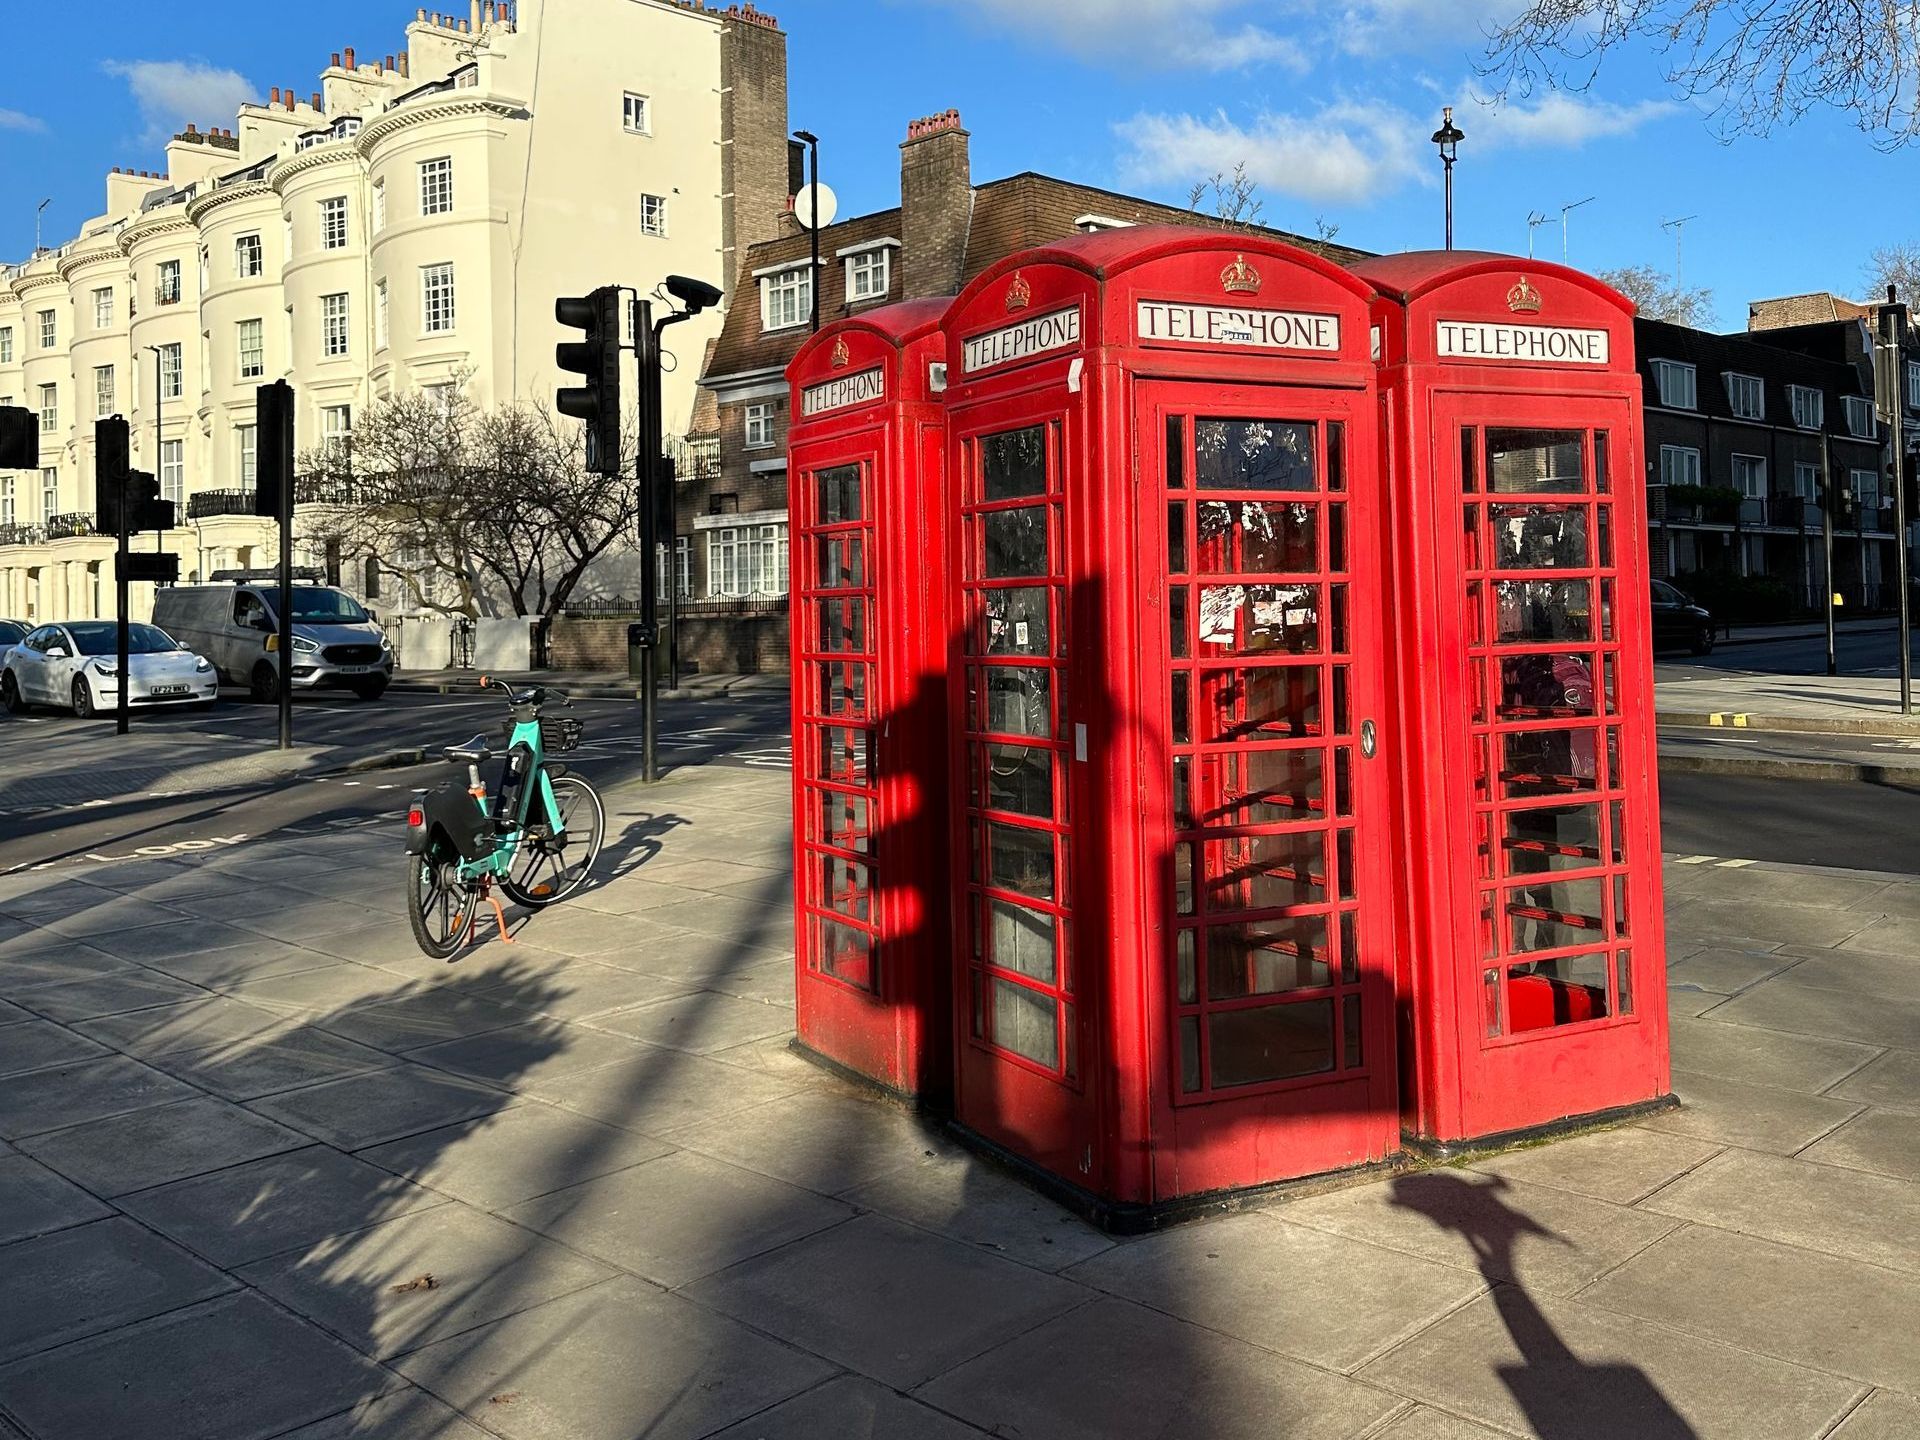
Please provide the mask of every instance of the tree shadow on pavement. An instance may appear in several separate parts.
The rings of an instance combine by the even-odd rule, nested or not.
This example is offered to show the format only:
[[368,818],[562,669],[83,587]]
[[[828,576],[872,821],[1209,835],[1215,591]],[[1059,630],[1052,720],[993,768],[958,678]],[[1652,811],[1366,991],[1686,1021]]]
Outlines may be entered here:
[[1522,1359],[1519,1364],[1501,1364],[1496,1371],[1540,1440],[1614,1440],[1627,1435],[1639,1440],[1697,1440],[1696,1433],[1643,1370],[1628,1364],[1589,1364],[1571,1350],[1522,1284],[1514,1279],[1516,1255],[1522,1240],[1565,1245],[1565,1240],[1504,1200],[1505,1181],[1495,1176],[1473,1182],[1455,1172],[1444,1171],[1394,1179],[1391,1204],[1425,1214],[1437,1227],[1459,1234],[1471,1247],[1496,1309]]

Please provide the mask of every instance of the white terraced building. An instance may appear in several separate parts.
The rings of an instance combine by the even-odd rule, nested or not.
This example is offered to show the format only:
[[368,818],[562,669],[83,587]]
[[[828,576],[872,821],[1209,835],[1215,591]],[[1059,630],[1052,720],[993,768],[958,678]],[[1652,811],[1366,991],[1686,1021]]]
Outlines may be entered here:
[[[92,533],[94,419],[119,412],[131,423],[134,468],[155,472],[183,518],[169,538],[185,580],[277,560],[272,526],[250,515],[256,463],[255,387],[283,377],[297,390],[296,448],[344,433],[375,397],[462,382],[478,404],[550,398],[556,384],[554,298],[613,282],[648,289],[672,272],[729,285],[746,244],[775,232],[788,195],[784,34],[749,5],[720,10],[669,0],[476,0],[459,18],[417,10],[400,49],[370,63],[348,48],[333,56],[306,98],[283,86],[241,108],[231,129],[190,127],[166,145],[164,173],[119,168],[106,177],[104,210],[67,243],[0,270],[0,401],[39,413],[40,470],[0,472],[0,617],[52,620],[112,614],[112,540]],[[673,333],[682,362],[666,379],[666,430],[682,433],[694,402],[699,357],[722,317],[710,313]],[[136,615],[150,606],[150,587],[134,586]],[[341,579],[364,589],[359,565]]]

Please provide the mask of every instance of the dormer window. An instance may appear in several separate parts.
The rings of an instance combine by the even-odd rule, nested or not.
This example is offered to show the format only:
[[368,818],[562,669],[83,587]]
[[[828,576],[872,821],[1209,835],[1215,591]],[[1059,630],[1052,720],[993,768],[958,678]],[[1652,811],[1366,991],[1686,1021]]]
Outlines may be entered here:
[[1824,423],[1824,393],[1818,389],[1796,385],[1788,385],[1788,396],[1794,424],[1801,428],[1820,430]]
[[1877,429],[1873,403],[1869,397],[1847,396],[1844,400],[1848,429],[1851,436],[1864,439],[1876,438]]
[[1670,408],[1691,410],[1697,408],[1696,372],[1694,365],[1656,359],[1650,362],[1662,406]]
[[775,268],[757,275],[760,284],[763,331],[773,331],[790,328],[808,323],[812,315],[813,295],[812,276],[806,264],[797,267]]
[[1077,230],[1089,234],[1110,229],[1131,227],[1136,223],[1095,213],[1088,213],[1076,217],[1073,223]]
[[884,299],[889,294],[891,283],[891,252],[901,244],[897,239],[886,237],[843,248],[837,252],[845,265],[845,292],[848,303],[861,303]]
[[1731,412],[1737,418],[1756,420],[1764,419],[1764,393],[1760,377],[1728,371],[1724,376]]

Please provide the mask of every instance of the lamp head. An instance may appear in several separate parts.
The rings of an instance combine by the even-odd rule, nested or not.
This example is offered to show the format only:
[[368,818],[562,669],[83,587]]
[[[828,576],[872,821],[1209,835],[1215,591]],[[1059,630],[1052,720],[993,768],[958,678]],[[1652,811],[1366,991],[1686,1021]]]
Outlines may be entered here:
[[1440,148],[1443,158],[1451,159],[1459,141],[1465,138],[1463,132],[1454,125],[1452,117],[1452,106],[1443,107],[1443,125],[1430,138]]
[[680,275],[669,275],[664,282],[664,289],[684,306],[687,314],[692,315],[718,305],[723,297],[723,292],[718,288],[704,281]]
[[816,135],[804,129],[792,131],[794,138],[810,145],[817,145],[819,141]]

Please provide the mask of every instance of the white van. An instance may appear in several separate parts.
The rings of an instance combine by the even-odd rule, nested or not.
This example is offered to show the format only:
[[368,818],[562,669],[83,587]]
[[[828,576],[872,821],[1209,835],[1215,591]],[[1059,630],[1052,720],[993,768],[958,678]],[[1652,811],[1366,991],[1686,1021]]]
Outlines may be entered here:
[[[247,686],[255,700],[267,702],[278,693],[277,655],[267,645],[278,629],[277,584],[250,578],[232,583],[165,587],[154,592],[153,623],[212,662],[224,683]],[[296,580],[293,589],[292,683],[296,689],[344,688],[369,701],[380,696],[391,679],[394,663],[392,646],[366,610],[353,597],[336,588]]]

